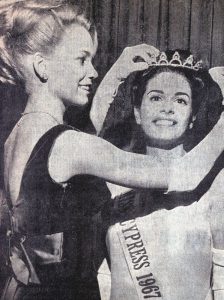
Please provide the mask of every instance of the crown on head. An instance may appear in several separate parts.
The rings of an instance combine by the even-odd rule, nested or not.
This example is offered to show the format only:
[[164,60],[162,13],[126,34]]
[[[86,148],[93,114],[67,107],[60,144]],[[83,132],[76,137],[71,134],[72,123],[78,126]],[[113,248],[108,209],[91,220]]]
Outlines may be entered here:
[[177,50],[173,55],[171,60],[169,61],[165,52],[161,52],[160,56],[159,56],[156,58],[155,56],[151,56],[151,62],[150,66],[167,66],[182,67],[190,69],[197,71],[202,68],[203,65],[201,60],[197,62],[194,62],[194,58],[193,55],[190,55],[187,59],[182,62],[180,55]]

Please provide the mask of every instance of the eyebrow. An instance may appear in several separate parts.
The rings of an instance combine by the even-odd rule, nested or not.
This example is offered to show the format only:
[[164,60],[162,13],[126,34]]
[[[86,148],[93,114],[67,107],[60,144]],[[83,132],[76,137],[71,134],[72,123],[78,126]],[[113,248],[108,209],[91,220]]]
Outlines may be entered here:
[[85,50],[81,50],[80,52],[81,54],[85,54],[87,56],[91,56],[91,53],[89,51]]
[[163,94],[165,93],[161,90],[150,90],[147,94],[148,96],[149,93],[156,92],[162,94]]
[[178,92],[174,94],[176,95],[174,96],[185,95],[188,97],[190,97],[189,94],[182,92]]
[[[160,94],[164,94],[165,93],[161,90],[151,90],[146,94],[148,95],[153,92],[160,93]],[[189,98],[190,96],[186,93],[182,92],[178,92],[174,94],[176,95],[174,96],[185,95]]]
[[96,52],[95,50],[92,54],[90,51],[86,50],[81,50],[80,53],[80,55],[84,54],[84,55],[93,59],[95,57],[96,53]]

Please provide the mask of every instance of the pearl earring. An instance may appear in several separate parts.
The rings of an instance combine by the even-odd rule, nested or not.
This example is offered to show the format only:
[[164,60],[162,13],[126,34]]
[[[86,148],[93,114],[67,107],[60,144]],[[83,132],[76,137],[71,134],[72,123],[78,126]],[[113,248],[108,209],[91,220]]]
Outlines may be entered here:
[[45,73],[43,73],[42,76],[43,81],[46,82],[47,82],[48,78],[47,74]]
[[196,116],[192,116],[192,120],[190,124],[189,125],[189,129],[192,129],[194,125],[195,119],[196,121]]

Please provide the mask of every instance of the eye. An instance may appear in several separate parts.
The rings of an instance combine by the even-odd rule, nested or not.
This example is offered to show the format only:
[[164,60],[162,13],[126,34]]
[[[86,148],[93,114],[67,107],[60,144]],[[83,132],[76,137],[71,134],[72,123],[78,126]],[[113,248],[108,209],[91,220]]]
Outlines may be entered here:
[[187,105],[189,103],[183,98],[178,98],[174,101],[177,102],[179,104]]
[[155,102],[161,101],[163,99],[159,96],[152,96],[151,98],[150,96],[150,101]]
[[86,60],[86,57],[85,56],[77,58],[79,59],[81,65],[85,65],[84,64]]

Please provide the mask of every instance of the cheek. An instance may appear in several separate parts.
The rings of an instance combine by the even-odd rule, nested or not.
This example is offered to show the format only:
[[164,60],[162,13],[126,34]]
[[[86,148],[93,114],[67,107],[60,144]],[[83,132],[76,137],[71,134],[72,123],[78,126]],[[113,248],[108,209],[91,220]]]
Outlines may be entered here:
[[153,118],[153,116],[154,116],[158,113],[159,109],[159,104],[155,102],[152,102],[147,99],[145,100],[143,99],[141,107],[141,116],[144,116],[145,118],[149,117],[147,118]]
[[188,124],[190,121],[192,113],[192,108],[190,107],[185,109],[181,112],[182,120],[183,118],[183,123]]
[[75,69],[74,67],[71,73],[70,71],[69,79],[74,81],[73,82],[77,87],[79,83],[79,82],[83,80],[85,78],[86,74],[85,70],[82,66],[82,68],[75,67]]
[[151,107],[147,107],[147,108],[141,111],[141,123],[144,127],[144,124],[150,124],[154,118],[154,112],[149,108]]
[[65,77],[65,78],[68,82],[71,81],[74,83],[77,83],[85,77],[85,69],[83,65],[82,67],[78,61],[71,60],[73,61],[69,60],[62,66],[59,65],[58,71],[61,71],[61,76]]

